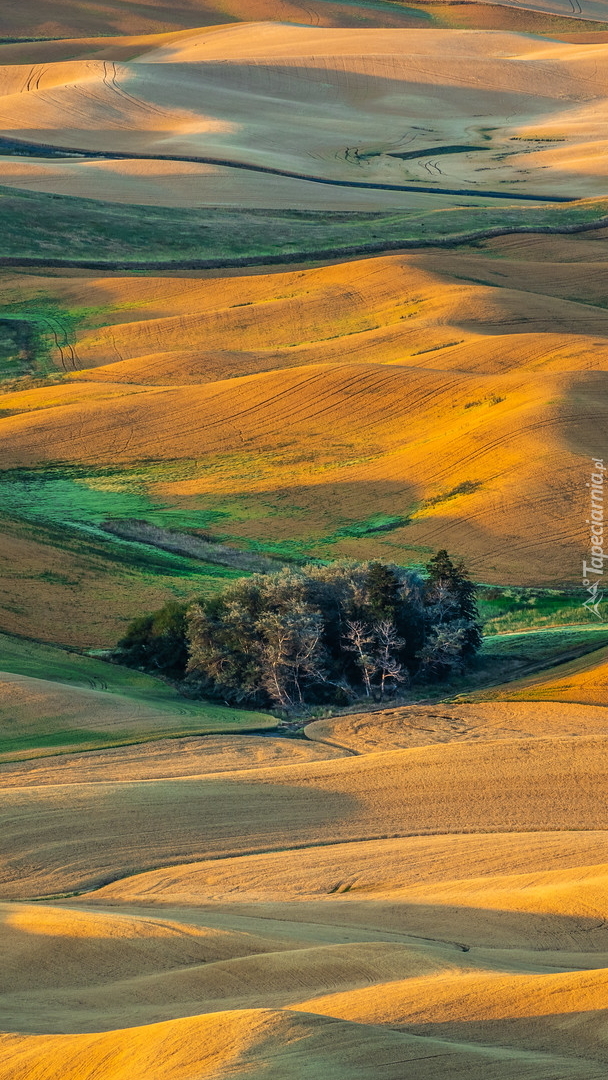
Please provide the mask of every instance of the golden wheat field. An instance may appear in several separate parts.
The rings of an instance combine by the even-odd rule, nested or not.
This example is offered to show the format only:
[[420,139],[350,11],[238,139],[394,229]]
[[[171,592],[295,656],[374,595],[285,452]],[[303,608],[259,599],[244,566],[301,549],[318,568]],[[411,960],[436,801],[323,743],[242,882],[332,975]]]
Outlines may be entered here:
[[[504,0],[500,3],[373,0],[4,0],[0,19],[0,1080],[603,1080],[608,1074],[608,668],[603,571],[587,610],[590,524],[604,519],[597,468],[608,462],[608,2],[602,0]],[[464,561],[481,597],[487,637],[471,673],[299,714],[181,688],[166,670],[108,654],[134,618],[216,595],[263,559],[262,573],[315,560],[378,560],[420,570],[440,548]]]
[[[224,532],[246,543],[303,544],[308,555],[362,557],[410,552],[414,559],[442,544],[466,558],[479,580],[520,584],[577,582],[586,493],[583,460],[607,453],[606,385],[608,316],[601,302],[608,286],[604,230],[589,238],[488,239],[481,248],[384,256],[299,270],[185,277],[99,277],[66,271],[52,277],[4,271],[6,299],[23,304],[44,293],[60,308],[88,312],[69,347],[53,348],[54,362],[68,377],[48,385],[3,393],[0,444],[5,468],[24,469],[59,463],[80,469],[80,491],[145,490],[149,500],[185,515],[221,514]],[[348,525],[376,514],[395,518],[392,531],[353,536]],[[99,467],[121,474],[105,480]]]

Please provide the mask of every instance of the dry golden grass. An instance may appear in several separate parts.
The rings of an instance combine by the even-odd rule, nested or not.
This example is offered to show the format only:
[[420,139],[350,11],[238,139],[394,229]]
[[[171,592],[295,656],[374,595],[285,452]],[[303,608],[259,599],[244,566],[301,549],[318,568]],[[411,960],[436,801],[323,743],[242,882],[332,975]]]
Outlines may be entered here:
[[[236,497],[252,507],[230,531],[259,542],[307,537],[311,554],[323,554],[323,539],[337,527],[360,518],[362,505],[370,512],[401,516],[405,520],[419,506],[409,524],[370,540],[342,540],[336,553],[366,557],[373,553],[396,558],[408,549],[429,550],[448,545],[454,553],[466,553],[475,577],[522,583],[561,582],[572,579],[584,517],[581,453],[586,442],[590,454],[592,424],[604,422],[599,376],[496,376],[417,370],[406,366],[339,364],[317,365],[192,387],[155,387],[104,402],[83,385],[81,400],[58,407],[45,391],[27,392],[23,397],[9,396],[11,404],[26,405],[31,392],[37,406],[34,410],[5,417],[0,440],[8,464],[23,466],[58,460],[116,466],[117,446],[121,446],[121,464],[135,464],[144,458],[187,462],[198,459],[216,467],[190,470],[193,479],[159,480],[148,485],[151,499],[186,511],[221,508]],[[276,516],[276,500],[286,500],[283,512]],[[572,413],[568,400],[579,397]],[[459,496],[449,494],[465,483]]]
[[478,1017],[477,1028],[483,1027],[485,1022],[495,1020],[510,1020],[598,1010],[598,995],[605,1000],[608,971],[601,969],[593,972],[559,974],[551,977],[544,975],[505,975],[475,972],[463,978],[461,972],[451,978],[443,972],[438,976],[414,978],[400,984],[396,983],[331,995],[324,999],[310,1000],[301,1003],[302,1010],[336,1016],[348,1012],[343,1018],[370,1023],[388,1023],[392,1026],[418,1024],[452,1025],[468,1019],[473,1010]]
[[1,1080],[46,1080],[49,1066],[67,1080],[89,1080],[101,1066],[113,1080],[132,1080],[135,1068],[140,1076],[149,1075],[151,1069],[159,1080],[226,1078],[237,1075],[259,1080],[282,1080],[287,1076],[302,1080],[313,1072],[333,1080],[368,1076],[380,1066],[388,1080],[401,1080],[404,1064],[412,1063],[420,1080],[429,1080],[437,1076],[437,1057],[455,1080],[555,1080],[559,1077],[580,1080],[601,1080],[601,1067],[592,1062],[533,1052],[509,1052],[410,1037],[390,1030],[341,1022],[307,1014],[278,1012],[271,1010],[242,1010],[100,1035],[39,1037],[35,1038],[3,1037],[3,1062],[0,1066]]
[[[122,3],[118,0],[107,0],[94,4],[83,4],[77,0],[56,0],[51,11],[45,0],[28,0],[19,9],[12,6],[3,9],[0,19],[0,33],[9,38],[47,38],[66,39],[85,38],[84,46],[103,47],[104,42],[94,41],[101,36],[120,35],[110,42],[119,45],[129,36],[154,34],[204,26],[206,22],[205,14],[214,7],[203,0],[181,0],[178,6],[168,4],[162,0],[150,0],[138,5]],[[26,42],[22,44],[6,45],[7,50],[20,50],[26,57],[28,47],[43,51],[43,57],[54,56],[53,48],[65,48],[66,42]],[[81,41],[77,41],[76,46],[81,47]]]
[[84,540],[79,543],[41,525],[36,526],[4,517],[0,521],[0,566],[2,570],[0,581],[0,600],[3,631],[41,640],[82,647],[114,645],[130,621],[145,611],[157,610],[167,600],[167,582],[157,578],[137,579],[114,564],[109,568],[100,551]]
[[[503,927],[488,904],[483,932],[475,930],[471,916],[480,917],[485,894],[499,900],[498,911],[513,910],[539,912],[538,894],[546,899],[556,878],[558,886],[578,884],[593,888],[597,904],[598,884],[605,874],[605,833],[601,831],[572,831],[549,832],[432,835],[331,844],[281,851],[209,860],[155,870],[116,881],[83,898],[83,904],[109,905],[183,907],[193,916],[201,904],[210,909],[219,904],[251,905],[246,910],[254,918],[258,903],[291,913],[297,922],[298,905],[304,903],[317,922],[358,925],[397,931],[399,917],[404,937],[415,937],[413,925],[397,908],[390,914],[388,904],[401,898],[429,905],[440,899],[436,912],[410,912],[443,921],[443,934],[451,913],[439,911],[439,905],[457,905],[459,898],[468,896],[468,932],[479,945],[508,947],[513,925]],[[546,933],[560,934],[559,901],[543,908],[551,924],[532,919],[519,921],[534,949]],[[580,910],[571,904],[563,928],[565,934],[576,929],[573,921],[567,927],[568,917],[582,914],[585,904],[581,894]],[[597,924],[592,950],[606,940],[605,928]],[[445,944],[453,952],[455,935],[448,935]],[[579,946],[582,950],[584,924],[580,925]]]
[[[130,61],[151,50],[173,43],[200,31],[200,23],[195,28],[176,30],[160,33],[111,35],[106,33],[87,37],[66,36],[53,38],[41,35],[39,39],[4,41],[0,44],[0,63],[8,67],[13,67],[38,64],[43,65],[75,61],[112,59]],[[91,17],[91,11],[78,6],[80,13],[84,18]],[[7,16],[3,11],[0,15],[0,32],[4,30],[3,19]],[[211,32],[212,27],[207,27],[205,32]],[[55,11],[60,9],[60,0]]]
[[[84,751],[40,761],[40,748],[30,754],[37,760],[5,763],[0,769],[0,781],[2,788],[80,783],[149,780],[227,772],[342,757],[344,752],[337,748],[284,737],[236,735],[224,736],[205,735],[156,740],[145,744],[117,748],[99,749],[93,754]],[[62,687],[69,711],[74,705],[75,692]],[[154,718],[158,724],[168,725],[167,713],[157,710]],[[102,723],[97,710],[94,716],[88,711],[84,722]],[[115,710],[128,708],[120,699]],[[139,739],[142,735],[142,725],[134,732]],[[133,702],[135,713],[139,706]],[[54,684],[56,693],[59,689],[58,684]],[[273,723],[269,716],[266,723]]]
[[[424,837],[275,853],[169,869],[113,884],[77,905],[4,905],[4,1013],[15,1031],[102,1031],[119,1028],[127,1011],[133,1047],[138,1046],[139,1026],[168,1018],[226,1009],[225,1023],[238,1023],[238,1009],[271,1007],[396,1028],[419,1037],[444,1039],[444,1053],[487,1052],[497,1071],[481,1075],[509,1076],[507,1046],[538,1055],[535,1074],[556,1080],[580,1062],[594,1078],[605,1058],[602,1033],[608,941],[604,924],[606,874],[604,833],[560,833]],[[25,1059],[31,1068],[53,1049],[72,1053],[83,1042],[35,1037],[8,1042],[6,1060],[14,1069]],[[122,1033],[112,1030],[103,1044],[108,1052],[121,1045]],[[274,1075],[299,1076],[297,1064],[290,1060]],[[275,1032],[266,1054],[280,1053],[280,1035]],[[215,1075],[209,1062],[200,1064],[197,1078]],[[145,1075],[146,1063],[134,1057],[134,1075]],[[363,1077],[371,1065],[361,1061]],[[161,903],[161,915],[150,909]]]
[[[600,1078],[606,1066],[604,1001],[608,958],[605,735],[597,735],[604,711],[598,707],[494,702],[420,709],[418,728],[401,709],[402,725],[430,741],[445,734],[435,713],[445,709],[475,743],[424,746],[378,753],[365,742],[365,717],[346,717],[365,755],[309,761],[308,754],[337,752],[321,744],[235,737],[171,742],[4,767],[2,897],[16,898],[94,888],[78,899],[2,904],[0,925],[3,962],[0,996],[5,1028],[0,1075],[8,1080],[45,1079],[50,1075],[93,1080],[100,1069],[112,1080],[153,1075],[173,1080],[244,1075],[266,1080],[300,1079],[309,1074],[366,1080],[382,1071],[399,1080],[408,1060],[424,1080],[436,1080],[438,1063],[452,1076],[495,1080]],[[395,743],[398,713],[368,716],[369,730],[379,742],[388,723]]]
[[[103,44],[98,41],[98,35],[122,34],[111,43],[114,49],[124,43],[125,58],[131,59],[129,36],[156,34],[163,31],[178,32],[183,28],[197,28],[227,22],[271,21],[321,27],[411,27],[432,28],[437,25],[496,30],[510,30],[550,34],[569,41],[568,25],[577,29],[577,39],[584,28],[584,19],[572,18],[572,8],[562,0],[551,0],[541,5],[529,4],[523,9],[515,2],[510,7],[500,3],[441,3],[436,0],[403,9],[359,3],[342,3],[338,0],[308,1],[305,5],[296,0],[201,0],[181,0],[178,5],[170,5],[164,0],[148,0],[144,3],[127,5],[119,0],[102,0],[93,4],[69,0],[54,0],[52,11],[45,0],[27,0],[22,5],[6,5],[0,13],[0,34],[10,37],[74,38],[93,34],[92,39],[77,42],[49,41],[8,45],[0,48],[12,57],[54,59],[71,45],[70,57],[74,55],[74,43],[80,55],[103,55]],[[606,11],[601,1],[586,5],[585,18],[606,19]],[[546,11],[554,11],[567,17],[553,20]],[[599,36],[597,30],[586,37],[594,39]]]
[[424,977],[335,994],[298,1003],[297,1009],[370,1024],[385,1023],[393,1029],[405,1028],[409,1032],[453,1040],[475,1039],[481,1043],[497,1042],[506,1049],[537,1049],[543,1042],[550,1043],[554,1051],[578,1057],[588,1053],[592,1044],[598,1072],[607,1059],[602,1044],[602,1032],[605,1027],[608,971],[600,970],[552,975],[508,975],[478,972],[465,975]]
[[[42,158],[0,159],[0,182],[10,187],[110,202],[180,208],[211,204],[215,206],[267,209],[269,203],[275,209],[317,209],[321,204],[324,210],[342,211],[344,206],[344,190],[340,188],[323,188],[305,181],[277,176],[265,176],[261,184],[252,173],[222,166],[184,162],[127,160],[113,161],[65,159],[50,161]],[[351,211],[377,211],[385,207],[426,208],[430,203],[440,209],[449,207],[451,201],[448,196],[405,194],[368,190],[355,190],[348,193],[348,206]]]
[[[139,50],[143,35],[182,32],[229,22],[270,21],[319,26],[375,26],[400,27],[434,25],[427,15],[408,9],[404,11],[368,7],[364,0],[357,4],[343,4],[338,0],[305,6],[297,0],[209,0],[181,0],[178,5],[170,5],[164,0],[146,0],[145,4],[126,4],[120,0],[104,0],[100,3],[84,5],[76,0],[57,0],[50,14],[46,0],[28,0],[20,9],[8,8],[0,12],[0,33],[9,37],[34,36],[85,39],[72,42],[36,42],[3,46],[6,57],[53,59],[62,57],[71,44],[68,56],[104,55],[104,43],[98,40],[99,36],[122,35],[110,41],[112,49],[123,48],[126,60],[135,55],[132,44]],[[515,14],[507,22],[508,28],[524,27],[528,20]],[[498,5],[482,5],[495,11],[494,20],[499,29],[504,18]],[[480,15],[480,26],[489,21],[486,10]]]
[[[44,907],[41,912],[35,905],[6,905],[2,934],[6,941],[5,975],[0,992],[3,1014],[14,1029],[24,1031],[88,1031],[93,1026],[107,1031],[120,1026],[127,1009],[132,1025],[232,1008],[288,1006],[298,994],[314,993],[322,989],[350,989],[394,978],[408,978],[443,971],[457,971],[459,966],[448,959],[428,957],[420,948],[399,942],[357,942],[346,944],[309,944],[305,931],[298,940],[297,924],[288,924],[282,933],[231,932],[203,925],[182,912],[179,919]],[[53,983],[53,971],[63,950],[67,961]],[[50,990],[55,994],[52,1010],[48,998]],[[35,956],[38,974],[31,964]]]
[[2,993],[7,1000],[11,992],[23,993],[30,989],[35,968],[37,989],[56,990],[103,986],[107,988],[127,974],[134,978],[142,978],[177,969],[229,961],[281,949],[281,943],[236,930],[230,932],[198,925],[197,920],[186,922],[151,916],[134,916],[122,913],[73,910],[45,905],[3,904],[1,929],[3,949]]

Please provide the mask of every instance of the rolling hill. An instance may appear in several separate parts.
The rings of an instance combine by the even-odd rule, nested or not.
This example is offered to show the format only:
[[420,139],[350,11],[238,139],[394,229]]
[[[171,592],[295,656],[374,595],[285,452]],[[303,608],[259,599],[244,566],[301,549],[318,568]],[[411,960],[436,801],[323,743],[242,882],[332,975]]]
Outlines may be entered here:
[[[606,136],[608,5],[604,0],[397,3],[392,0],[84,0],[21,0],[0,10],[0,790],[0,1080],[404,1080],[603,1080],[607,1067],[608,685],[605,627],[583,606],[592,459],[607,460],[608,293]],[[242,575],[311,560],[376,559],[419,568],[441,547],[467,562],[489,630],[478,666],[457,684],[414,686],[400,701],[356,703],[334,716],[324,707],[294,719],[188,698],[167,680],[107,662],[128,622],[167,603],[211,596]]]
[[149,38],[133,39],[134,57],[124,61],[124,45],[106,45],[104,56],[25,64],[22,52],[0,67],[0,120],[5,144],[0,162],[0,182],[15,186],[136,203],[142,198],[170,205],[309,206],[318,210],[447,207],[454,197],[543,203],[576,200],[605,194],[603,117],[606,103],[605,44],[587,46],[498,31],[415,29],[332,29],[253,22],[160,38],[156,49]]
[[[107,518],[141,518],[176,527],[199,528],[234,543],[284,555],[378,557],[421,563],[441,545],[466,558],[478,580],[517,584],[575,584],[580,575],[589,458],[605,455],[606,277],[603,232],[577,237],[499,238],[453,253],[434,250],[272,273],[130,278],[63,272],[53,279],[5,272],[6,317],[14,326],[29,322],[39,335],[39,355],[63,374],[30,389],[11,389],[1,397],[4,512],[35,521],[37,528],[96,527]],[[191,561],[187,589],[197,588]]]

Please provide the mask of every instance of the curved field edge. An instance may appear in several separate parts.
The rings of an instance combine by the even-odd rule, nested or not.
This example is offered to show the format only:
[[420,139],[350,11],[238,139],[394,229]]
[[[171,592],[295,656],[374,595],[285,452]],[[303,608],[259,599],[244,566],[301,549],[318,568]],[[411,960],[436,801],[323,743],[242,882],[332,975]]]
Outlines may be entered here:
[[[32,791],[16,786],[4,799],[2,828],[5,838],[1,885],[5,899],[31,899],[96,888],[138,872],[202,861],[224,862],[227,858],[348,843],[435,835],[605,831],[608,824],[606,801],[608,735],[517,738],[495,741],[441,744],[293,764],[152,781],[136,780],[123,783],[52,785]],[[202,890],[196,889],[198,906]]]
[[602,1067],[587,1059],[580,1060],[545,1051],[512,1050],[410,1035],[375,1024],[350,1022],[295,1009],[249,1008],[218,1012],[95,1034],[75,1035],[12,1035],[2,1038],[6,1067],[0,1067],[2,1080],[39,1080],[48,1075],[47,1064],[59,1069],[65,1080],[97,1076],[101,1067],[116,1080],[126,1080],[150,1075],[151,1067],[157,1080],[177,1080],[178,1076],[221,1077],[244,1075],[260,1080],[264,1077],[303,1077],[313,1074],[343,1080],[347,1077],[370,1075],[379,1065],[389,1080],[404,1073],[394,1071],[412,1062],[420,1080],[429,1080],[436,1075],[436,1058],[447,1059],[452,1076],[467,1074],[473,1080],[489,1076],[511,1080],[515,1078],[566,1076],[571,1080],[596,1080]]
[[75,197],[22,192],[15,188],[0,187],[0,228],[4,240],[0,267],[55,267],[135,271],[236,268],[372,255],[393,251],[456,246],[512,234],[564,235],[588,232],[608,227],[608,199],[583,199],[557,207],[553,205],[491,207],[474,205],[441,209],[365,212],[248,210],[215,208],[179,210],[170,208],[113,204]]
[[[608,705],[608,649],[604,643],[602,647],[574,656],[566,662],[558,665],[548,665],[536,672],[530,673],[506,686],[498,687],[487,693],[483,693],[483,697],[504,701],[554,701],[570,703]],[[459,700],[475,702],[482,700],[482,691],[464,696]]]

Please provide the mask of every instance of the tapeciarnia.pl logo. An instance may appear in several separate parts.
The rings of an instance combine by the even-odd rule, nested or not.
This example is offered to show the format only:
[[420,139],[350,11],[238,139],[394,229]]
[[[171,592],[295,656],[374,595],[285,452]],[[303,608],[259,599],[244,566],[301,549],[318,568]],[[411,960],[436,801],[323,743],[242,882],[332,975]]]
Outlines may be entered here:
[[584,559],[582,565],[582,584],[590,595],[582,606],[593,612],[600,621],[605,621],[599,609],[604,595],[601,589],[604,572],[604,560],[608,559],[608,553],[603,552],[604,524],[604,492],[606,468],[602,458],[592,458],[593,468],[590,480],[586,485],[590,490],[590,518],[586,522],[590,527],[591,554],[589,563]]

